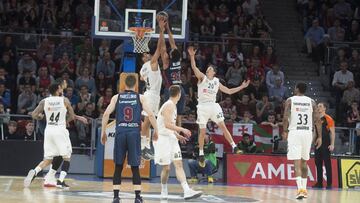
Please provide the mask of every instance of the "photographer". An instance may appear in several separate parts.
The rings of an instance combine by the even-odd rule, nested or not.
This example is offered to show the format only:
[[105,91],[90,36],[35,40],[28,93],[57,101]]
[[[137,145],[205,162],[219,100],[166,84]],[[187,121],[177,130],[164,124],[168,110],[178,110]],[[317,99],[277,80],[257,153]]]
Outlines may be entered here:
[[[199,173],[204,173],[208,178],[208,183],[213,183],[214,181],[212,175],[214,170],[217,166],[216,152],[215,143],[211,140],[209,135],[207,134],[206,133],[205,138],[204,152],[205,164],[201,166],[200,162],[196,159],[189,159],[188,161],[188,165],[190,170],[191,176],[191,180],[190,178],[189,182],[196,183],[198,182],[197,175]],[[195,152],[192,156],[196,157]],[[197,151],[199,150],[195,150],[193,151]]]

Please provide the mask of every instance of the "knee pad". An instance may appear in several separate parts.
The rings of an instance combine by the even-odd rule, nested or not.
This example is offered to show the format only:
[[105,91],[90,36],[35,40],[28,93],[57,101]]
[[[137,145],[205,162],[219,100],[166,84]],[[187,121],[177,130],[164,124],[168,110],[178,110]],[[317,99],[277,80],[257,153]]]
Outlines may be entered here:
[[57,156],[53,158],[52,165],[52,169],[56,171],[58,170],[63,160],[64,159],[60,156]]

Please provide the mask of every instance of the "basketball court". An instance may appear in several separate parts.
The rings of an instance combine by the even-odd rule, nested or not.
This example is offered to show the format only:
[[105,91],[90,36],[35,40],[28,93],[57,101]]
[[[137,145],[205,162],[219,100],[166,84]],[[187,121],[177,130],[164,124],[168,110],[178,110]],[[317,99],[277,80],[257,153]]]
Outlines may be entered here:
[[[97,180],[87,181],[78,179],[78,178],[66,180],[71,188],[67,190],[52,188],[46,188],[42,187],[42,179],[35,179],[32,185],[28,188],[23,188],[23,177],[0,177],[0,188],[1,202],[7,203],[24,202],[45,202],[50,203],[54,202],[63,203],[70,203],[85,202],[90,203],[111,202],[113,197],[112,188],[112,181],[108,179],[104,181]],[[203,196],[197,199],[188,202],[264,202],[273,203],[281,202],[285,203],[296,202],[325,202],[329,203],[356,202],[360,199],[360,192],[352,190],[309,190],[309,198],[304,200],[297,200],[294,198],[296,191],[295,187],[285,187],[277,186],[273,187],[267,186],[227,186],[219,184],[213,185],[200,185],[196,184],[191,186],[204,192]],[[174,180],[170,181],[174,184],[169,184],[169,199],[166,201],[160,201],[160,184],[158,180],[155,182],[143,181],[143,190],[142,195],[145,202],[183,202],[181,186]],[[133,202],[134,195],[131,182],[127,180],[122,184],[120,195],[122,202]]]
[[[107,0],[95,0],[95,6],[93,22],[94,28],[92,32],[93,37],[102,39],[106,38],[123,40],[133,48],[133,44],[139,37],[147,40],[139,42],[140,47],[147,45],[151,39],[156,39],[160,36],[156,20],[158,12],[165,11],[168,16],[168,21],[170,28],[174,35],[175,40],[180,41],[186,41],[188,34],[187,12],[188,0],[137,0],[129,1]],[[113,198],[112,183],[112,179],[101,179],[94,175],[72,175],[66,181],[71,188],[67,190],[54,188],[43,188],[43,178],[36,178],[29,188],[24,188],[23,183],[24,177],[6,176],[0,176],[0,202],[8,203],[23,202],[70,203],[85,202],[90,203],[111,202]],[[192,188],[203,191],[204,195],[199,198],[186,202],[253,202],[282,203],[303,201],[304,202],[326,202],[330,203],[351,202],[358,202],[360,198],[360,191],[351,189],[345,190],[335,188],[331,190],[317,190],[309,189],[309,198],[302,200],[296,200],[295,197],[297,191],[295,187],[287,186],[235,185],[231,186],[218,182],[214,184],[191,184]],[[159,177],[149,180],[143,180],[142,185],[142,196],[145,202],[184,202],[182,195],[182,188],[173,177],[169,182],[169,196],[168,200],[160,200],[160,193],[161,187]],[[134,202],[134,195],[131,180],[125,180],[122,184],[120,192],[120,197],[123,202]],[[123,67],[124,72],[134,72],[135,60],[136,56],[133,49],[126,51],[124,47],[124,52],[129,53],[124,55],[124,67],[134,67],[126,70]],[[122,84],[120,78],[120,88]],[[168,38],[165,33],[165,38]]]

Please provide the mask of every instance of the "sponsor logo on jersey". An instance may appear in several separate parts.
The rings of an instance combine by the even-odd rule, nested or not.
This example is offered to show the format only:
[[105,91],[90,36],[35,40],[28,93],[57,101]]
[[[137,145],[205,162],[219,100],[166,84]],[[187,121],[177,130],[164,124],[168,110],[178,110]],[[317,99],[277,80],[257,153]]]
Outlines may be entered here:
[[296,111],[299,112],[306,112],[310,110],[307,108],[298,108],[300,107],[296,108]]
[[118,104],[125,104],[136,105],[137,104],[137,100],[122,100],[118,102],[120,103]]
[[137,123],[119,123],[119,125],[117,126],[122,127],[139,127],[139,124]]

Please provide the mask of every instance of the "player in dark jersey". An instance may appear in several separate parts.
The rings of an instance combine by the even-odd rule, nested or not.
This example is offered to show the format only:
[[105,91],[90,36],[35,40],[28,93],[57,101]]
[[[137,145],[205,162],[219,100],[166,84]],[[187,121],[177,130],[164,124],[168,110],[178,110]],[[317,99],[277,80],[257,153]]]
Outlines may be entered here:
[[181,89],[181,97],[177,104],[177,125],[181,127],[181,115],[183,114],[185,105],[185,92],[182,86],[180,85],[182,84],[181,77],[181,53],[178,49],[175,42],[174,38],[168,23],[166,23],[166,30],[169,37],[169,42],[171,50],[170,51],[168,55],[166,51],[166,46],[164,42],[162,45],[162,49],[161,56],[163,63],[163,67],[165,74],[165,86],[166,88],[164,89],[165,93],[165,100],[169,100],[169,87],[172,85],[179,85]]
[[146,98],[134,91],[135,89],[136,79],[134,75],[128,75],[125,80],[125,92],[120,93],[112,97],[111,101],[103,115],[102,122],[102,133],[101,140],[102,144],[105,144],[107,137],[105,130],[111,113],[116,109],[116,127],[115,132],[114,155],[115,168],[113,180],[113,186],[114,196],[113,203],[117,203],[120,202],[119,194],[121,182],[121,175],[126,154],[127,154],[127,162],[131,167],[133,178],[133,183],[136,197],[135,198],[135,203],[142,203],[143,201],[140,195],[141,191],[141,180],[139,171],[139,167],[141,160],[141,144],[140,140],[141,122],[141,113],[143,109],[146,112],[149,118],[151,124],[154,128],[154,135],[153,139],[157,141],[157,132],[158,132],[156,120],[153,113],[146,103],[145,99]]

